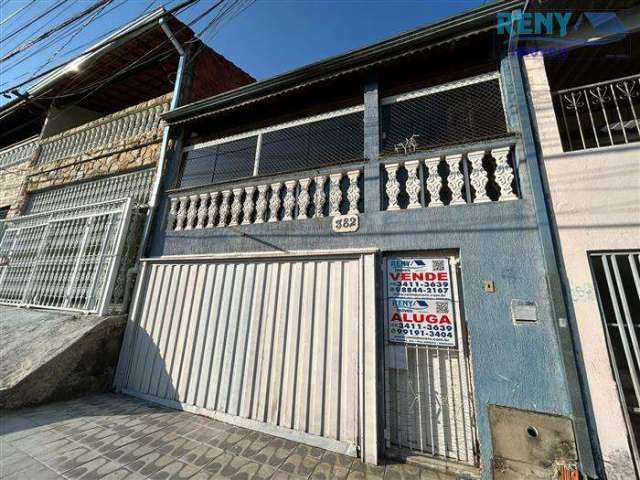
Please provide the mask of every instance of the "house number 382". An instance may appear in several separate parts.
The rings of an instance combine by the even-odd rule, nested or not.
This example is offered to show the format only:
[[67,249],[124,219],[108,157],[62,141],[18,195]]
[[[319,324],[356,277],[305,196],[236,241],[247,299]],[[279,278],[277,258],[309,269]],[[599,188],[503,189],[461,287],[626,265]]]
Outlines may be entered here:
[[334,232],[338,233],[351,232],[356,232],[359,228],[359,216],[356,214],[350,214],[346,215],[342,215],[333,217],[332,224],[332,228]]

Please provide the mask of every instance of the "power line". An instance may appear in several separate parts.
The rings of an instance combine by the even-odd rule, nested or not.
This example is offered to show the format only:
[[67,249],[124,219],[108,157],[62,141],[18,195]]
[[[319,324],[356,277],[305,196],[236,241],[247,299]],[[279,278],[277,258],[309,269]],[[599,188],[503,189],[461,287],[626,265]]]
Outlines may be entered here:
[[[35,74],[39,73],[43,68],[50,64],[71,41],[90,24],[108,14],[117,8],[123,5],[127,0],[122,0],[118,3],[105,11],[106,5],[104,5],[99,9],[95,13],[89,20],[76,28],[71,32],[57,32],[60,34],[54,37],[49,43],[46,43],[36,50],[27,55],[23,55],[17,60],[3,69],[4,73],[8,72],[30,59],[36,55],[59,42],[66,39],[66,42],[51,56],[46,61],[33,70]],[[13,81],[32,73],[26,72],[14,78]],[[0,84],[5,86],[9,81]],[[81,50],[82,46],[76,48]]]
[[6,18],[1,21],[0,22],[0,26],[21,13],[22,12],[27,9],[34,4],[37,0],[31,0],[31,1],[12,13]]
[[[18,89],[24,86],[57,70],[67,63],[69,63],[68,61],[62,63],[28,79],[1,91],[0,92],[0,96]],[[190,6],[192,4],[201,1],[199,0],[183,0],[180,4],[165,12],[165,15],[176,14],[180,13]],[[104,47],[104,44],[99,44],[83,52],[83,56],[94,52]],[[69,1],[67,0],[62,0],[62,2]]]
[[[30,24],[34,24],[38,21],[43,18],[50,13],[54,11],[69,1],[70,0],[61,0],[46,10],[36,18],[31,21]],[[5,42],[12,38],[16,35],[24,30],[24,25],[23,27],[18,28],[6,36],[3,40]]]
[[98,9],[114,0],[99,0],[86,9],[47,31],[34,39],[19,46],[9,53],[0,58],[0,64],[47,38],[56,32],[68,27]]
[[[28,55],[23,56],[18,60],[3,69],[4,74],[33,57],[50,46],[65,38],[66,32],[63,33],[47,44],[44,45]],[[83,49],[88,45],[95,44],[98,39],[106,36],[122,28],[118,26],[91,39],[67,51],[64,56],[66,60],[70,54]],[[37,74],[54,59],[50,57],[49,59],[34,69],[34,73],[27,71],[9,80],[0,83],[0,87],[31,74]],[[100,11],[100,13],[93,21],[103,17],[124,4],[128,0],[121,0],[121,2],[112,6],[105,11]],[[152,5],[159,0],[153,0],[143,11],[139,16],[141,16],[148,12]],[[77,35],[78,29],[70,34],[75,37]],[[171,0],[164,5],[167,5],[177,0]],[[80,31],[84,28],[81,26]]]

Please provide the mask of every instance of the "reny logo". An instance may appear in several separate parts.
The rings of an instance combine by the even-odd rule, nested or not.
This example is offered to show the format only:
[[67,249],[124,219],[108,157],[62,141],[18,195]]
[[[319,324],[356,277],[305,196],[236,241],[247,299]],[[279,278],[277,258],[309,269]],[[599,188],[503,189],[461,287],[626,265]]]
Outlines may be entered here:
[[545,13],[537,12],[533,13],[527,12],[499,12],[497,15],[497,24],[498,34],[521,35],[534,35],[538,36],[549,35],[553,35],[563,37],[567,35],[568,26],[573,14],[570,12],[555,12]]
[[414,270],[424,270],[429,268],[429,264],[423,260],[416,259],[406,260],[400,259],[395,260],[391,260],[390,263],[391,267],[396,270],[405,270],[409,269]]
[[496,19],[497,34],[506,36],[506,42],[513,38],[525,42],[525,46],[517,45],[515,54],[519,52],[525,54],[540,50],[546,50],[549,48],[542,48],[541,44],[551,45],[549,51],[557,54],[569,47],[580,45],[601,45],[621,40],[626,37],[627,29],[623,21],[613,12],[498,12]]
[[402,299],[392,299],[392,307],[401,312],[427,312],[429,305],[426,300]]

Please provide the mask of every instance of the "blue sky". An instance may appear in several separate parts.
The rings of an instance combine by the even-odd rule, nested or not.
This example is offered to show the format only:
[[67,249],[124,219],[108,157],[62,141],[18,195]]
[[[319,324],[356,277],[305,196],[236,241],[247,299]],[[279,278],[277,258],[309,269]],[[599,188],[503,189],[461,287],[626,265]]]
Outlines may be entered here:
[[[385,38],[485,4],[488,0],[258,0],[244,11],[204,35],[208,44],[258,79],[263,79]],[[175,6],[182,0],[113,0],[92,23],[72,36],[67,32],[49,45],[45,42],[0,65],[0,91],[77,54],[80,48],[88,48],[94,40],[123,25],[145,12],[162,5]],[[46,17],[35,23],[33,19],[60,0],[0,0],[0,38],[0,53],[5,54],[17,46],[90,6],[96,0],[69,0]],[[180,17],[182,21],[188,22],[212,5],[213,0],[202,0]],[[193,27],[197,33],[207,22],[205,18]],[[13,13],[33,1],[31,5],[16,16],[9,18]],[[19,33],[6,40],[14,31]]]

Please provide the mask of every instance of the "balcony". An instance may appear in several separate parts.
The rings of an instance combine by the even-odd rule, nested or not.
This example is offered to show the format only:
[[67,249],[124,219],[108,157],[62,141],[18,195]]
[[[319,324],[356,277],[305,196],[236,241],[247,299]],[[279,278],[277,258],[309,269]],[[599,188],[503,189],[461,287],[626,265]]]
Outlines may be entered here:
[[517,180],[515,164],[513,160],[514,139],[491,144],[460,147],[438,152],[427,152],[417,158],[414,154],[408,160],[384,162],[383,167],[382,186],[385,193],[383,209],[389,211],[422,208],[428,208],[509,201],[517,199]]
[[32,159],[38,144],[38,137],[32,137],[22,142],[10,146],[4,149],[0,150],[0,169],[5,169],[14,165],[31,160]]
[[363,187],[362,178],[362,168],[336,169],[313,175],[293,174],[286,179],[279,178],[269,182],[255,180],[243,185],[222,186],[211,191],[201,191],[189,194],[179,193],[170,195],[170,209],[166,230],[175,231],[292,221],[363,212],[363,206],[361,200]]
[[168,95],[155,99],[69,130],[45,139],[41,142],[42,148],[36,164],[40,166],[82,155],[97,156],[102,154],[125,149],[130,146],[132,142],[142,143],[158,140],[161,135],[160,115],[168,110],[170,99]]
[[580,87],[553,92],[554,106],[561,134],[564,152],[627,144],[640,141],[640,74],[609,81],[587,85]]

